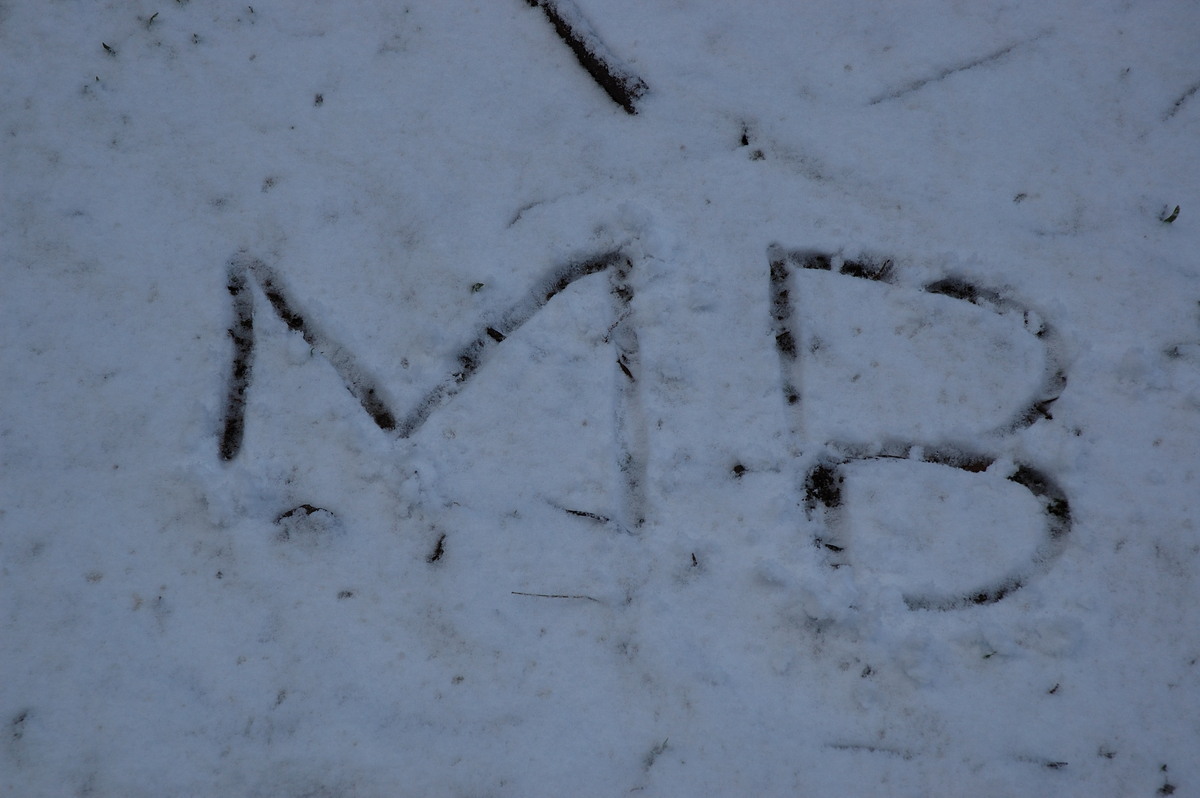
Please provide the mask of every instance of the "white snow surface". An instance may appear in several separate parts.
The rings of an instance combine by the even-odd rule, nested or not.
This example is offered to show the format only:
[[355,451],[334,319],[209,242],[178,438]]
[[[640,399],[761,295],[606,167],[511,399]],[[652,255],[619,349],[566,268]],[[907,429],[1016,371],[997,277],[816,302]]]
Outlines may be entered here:
[[[539,10],[520,0],[7,2],[0,4],[0,791],[13,796],[1139,796],[1200,794],[1200,46],[1200,5],[1162,2],[576,0],[597,38],[650,88],[630,116],[601,91]],[[399,419],[440,385],[452,388],[409,436],[379,428],[344,384],[335,354],[291,331],[252,278],[255,345],[240,452],[220,457],[233,355],[229,265],[255,260],[274,270],[304,318],[372,378]],[[569,266],[615,251],[620,262],[571,283],[496,344],[467,381],[455,382],[460,351]],[[838,273],[844,261],[891,265],[889,283]],[[948,277],[985,292],[977,303],[925,289]],[[1048,412],[1021,417],[1063,373]],[[831,256],[831,272],[802,267],[813,252]],[[794,359],[776,346],[782,323],[794,339]]]

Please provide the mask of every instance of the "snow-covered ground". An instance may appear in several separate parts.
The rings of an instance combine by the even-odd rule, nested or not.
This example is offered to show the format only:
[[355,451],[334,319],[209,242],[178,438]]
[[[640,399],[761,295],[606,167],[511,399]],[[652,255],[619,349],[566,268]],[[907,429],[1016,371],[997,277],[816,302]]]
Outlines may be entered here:
[[1200,7],[1190,2],[766,2],[590,0],[558,4],[558,17],[635,89],[628,114],[583,67],[548,14],[522,0],[306,3],[277,0],[138,0],[111,2],[0,2],[0,330],[0,794],[18,796],[794,796],[1139,796],[1200,794],[1200,265]]

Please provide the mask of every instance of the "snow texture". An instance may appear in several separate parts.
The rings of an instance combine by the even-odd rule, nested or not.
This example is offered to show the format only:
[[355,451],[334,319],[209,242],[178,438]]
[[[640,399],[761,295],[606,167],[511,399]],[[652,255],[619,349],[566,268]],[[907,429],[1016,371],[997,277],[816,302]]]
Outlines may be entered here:
[[1200,187],[1194,148],[1200,131],[1200,5],[1183,2],[780,2],[540,0],[303,3],[278,0],[135,0],[120,3],[0,2],[0,271],[0,794],[18,796],[976,796],[1139,796],[1200,794]]

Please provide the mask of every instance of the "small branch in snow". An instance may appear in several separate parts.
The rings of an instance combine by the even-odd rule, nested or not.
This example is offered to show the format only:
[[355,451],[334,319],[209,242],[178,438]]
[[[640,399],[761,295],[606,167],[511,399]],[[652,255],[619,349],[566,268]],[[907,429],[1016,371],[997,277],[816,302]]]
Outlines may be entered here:
[[1064,761],[1038,757],[1026,756],[1020,756],[1016,758],[1019,761],[1037,765],[1050,769],[1059,770],[1066,768],[1070,763]]
[[534,593],[515,591],[511,591],[512,595],[529,597],[533,597],[557,599],[579,599],[586,600],[598,603],[603,603],[598,599],[587,595],[551,594]]
[[637,112],[635,102],[647,92],[648,86],[642,79],[621,64],[594,32],[584,16],[571,0],[526,0],[531,7],[540,7],[553,26],[557,35],[568,45],[581,65],[612,100],[633,116]]
[[828,743],[825,747],[831,749],[841,751],[875,753],[895,756],[905,760],[913,760],[915,753],[901,749],[871,745],[870,744],[844,743]]
[[602,524],[607,524],[611,520],[607,517],[596,513],[572,509],[563,507],[565,508],[559,508],[569,514],[575,516],[589,519]]
[[444,532],[443,534],[441,534],[436,543],[434,551],[426,558],[426,561],[431,564],[439,561],[444,556],[445,552],[444,544],[447,536]]

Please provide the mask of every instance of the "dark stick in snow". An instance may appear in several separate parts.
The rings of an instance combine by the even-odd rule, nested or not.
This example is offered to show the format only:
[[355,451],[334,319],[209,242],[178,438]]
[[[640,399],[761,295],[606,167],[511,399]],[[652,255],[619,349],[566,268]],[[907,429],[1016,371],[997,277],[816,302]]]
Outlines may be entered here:
[[621,64],[594,32],[584,16],[571,0],[526,0],[531,7],[540,7],[553,26],[557,35],[568,45],[581,65],[612,100],[632,115],[637,113],[635,102],[647,92],[648,86],[642,79]]
[[584,595],[550,594],[511,591],[512,595],[528,597],[533,597],[559,599],[580,599],[600,603],[599,599],[590,596]]

